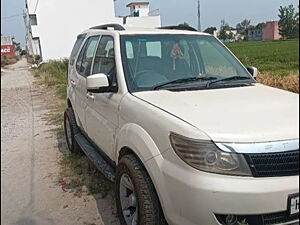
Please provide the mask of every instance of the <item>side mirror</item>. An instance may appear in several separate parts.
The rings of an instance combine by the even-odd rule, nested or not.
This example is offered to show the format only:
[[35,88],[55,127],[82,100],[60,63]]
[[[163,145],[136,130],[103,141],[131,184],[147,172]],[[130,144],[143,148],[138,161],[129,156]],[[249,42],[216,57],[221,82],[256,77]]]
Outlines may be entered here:
[[248,72],[250,73],[255,80],[257,79],[258,71],[259,70],[255,67],[249,66],[251,67],[247,67]]
[[104,74],[95,74],[87,77],[86,83],[87,89],[88,91],[92,92],[101,88],[109,87],[109,82],[107,76]]

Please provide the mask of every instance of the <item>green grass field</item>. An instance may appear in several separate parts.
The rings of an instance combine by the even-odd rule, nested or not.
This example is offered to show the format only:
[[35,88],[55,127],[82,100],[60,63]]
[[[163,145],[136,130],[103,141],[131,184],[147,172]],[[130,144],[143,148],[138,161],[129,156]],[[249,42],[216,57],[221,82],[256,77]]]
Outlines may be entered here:
[[246,66],[254,66],[258,68],[260,72],[275,75],[285,76],[286,75],[295,74],[299,72],[299,40],[289,40],[285,41],[270,41],[262,42],[264,41],[254,42],[239,42],[226,44],[229,48],[242,62]]

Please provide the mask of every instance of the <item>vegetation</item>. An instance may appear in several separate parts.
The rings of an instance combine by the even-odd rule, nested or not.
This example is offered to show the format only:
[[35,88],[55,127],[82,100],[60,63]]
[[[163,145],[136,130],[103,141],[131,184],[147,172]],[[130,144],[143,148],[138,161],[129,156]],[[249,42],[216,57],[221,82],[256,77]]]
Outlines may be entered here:
[[60,156],[59,162],[60,166],[59,183],[64,191],[75,193],[74,196],[81,197],[82,194],[97,194],[97,197],[104,198],[112,189],[112,183],[108,182],[104,176],[99,172],[95,168],[84,155],[74,155],[69,152],[66,145],[63,128],[63,113],[66,108],[67,71],[68,63],[68,59],[63,59],[61,60],[50,60],[49,62],[41,64],[38,68],[34,70],[34,75],[36,79],[36,84],[47,89],[47,96],[49,96],[48,103],[48,107],[50,111],[47,115],[48,122],[57,127],[52,131],[56,132],[59,141],[60,151],[64,154]]
[[57,93],[59,98],[64,99],[66,98],[66,93],[67,77],[68,59],[63,59],[61,60],[50,60],[49,62],[41,64],[37,70],[35,71],[35,75],[40,78],[38,79],[41,81],[49,87],[53,88],[55,89]]
[[244,19],[242,22],[237,24],[236,27],[237,31],[242,34],[246,35],[246,30],[249,28],[251,21],[252,20]]
[[242,62],[246,66],[253,66],[257,67],[260,73],[258,80],[263,83],[272,86],[280,88],[299,93],[299,40],[285,40],[287,41],[253,42],[239,42],[226,44],[229,48]]
[[231,28],[227,22],[223,19],[224,20],[221,20],[220,32],[218,37],[219,39],[224,41],[229,39],[229,40],[233,38],[233,33],[231,32]]
[[13,64],[17,62],[18,60],[18,58],[14,56],[1,56],[1,68],[5,66]]
[[288,41],[270,41],[266,42],[262,41],[256,42],[245,42],[231,43],[227,44],[230,50],[247,66],[255,66],[263,73],[267,72],[276,75],[284,76],[289,74],[298,72],[299,68],[299,40],[290,40]]
[[[296,38],[299,37],[299,12],[296,12],[296,10],[292,4],[291,5],[283,7],[282,5],[279,9],[279,31],[283,38],[288,38],[288,39],[292,38]],[[299,5],[298,8],[299,10]]]
[[204,32],[205,33],[213,34],[215,30],[216,32],[217,28],[215,27],[209,27],[205,29]]

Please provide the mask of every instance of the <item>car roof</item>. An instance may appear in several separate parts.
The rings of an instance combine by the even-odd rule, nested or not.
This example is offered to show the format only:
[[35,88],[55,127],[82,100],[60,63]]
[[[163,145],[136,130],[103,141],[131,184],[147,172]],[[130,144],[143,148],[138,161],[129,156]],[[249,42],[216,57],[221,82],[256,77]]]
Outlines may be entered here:
[[95,34],[95,33],[99,34],[103,33],[108,34],[114,34],[118,33],[120,35],[134,35],[153,34],[158,34],[156,35],[163,34],[174,34],[193,35],[204,35],[211,36],[211,34],[204,33],[202,32],[185,30],[171,29],[151,28],[143,28],[131,27],[127,27],[123,30],[105,29],[89,29],[84,31],[83,33],[87,33],[87,34],[91,33]]

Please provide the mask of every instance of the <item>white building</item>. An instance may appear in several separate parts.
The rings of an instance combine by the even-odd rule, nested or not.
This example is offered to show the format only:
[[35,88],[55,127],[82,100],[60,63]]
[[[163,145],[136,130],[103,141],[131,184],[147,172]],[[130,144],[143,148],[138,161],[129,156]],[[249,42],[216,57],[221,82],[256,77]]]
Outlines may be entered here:
[[1,45],[13,45],[13,41],[14,37],[12,36],[5,36],[1,35]]
[[31,0],[29,5],[27,0],[26,1],[28,20],[29,25],[26,39],[29,52],[34,55],[41,55],[43,60],[56,59],[65,57],[69,57],[72,48],[77,35],[84,30],[90,27],[103,24],[112,23],[117,23],[125,26],[126,27],[157,27],[161,26],[161,19],[159,14],[150,14],[149,3],[143,2],[142,4],[138,2],[129,4],[130,8],[138,7],[137,8],[140,14],[135,17],[131,14],[124,18],[115,16],[114,1],[112,0],[91,0],[87,1],[69,0],[54,0],[48,1]]
[[138,16],[143,17],[148,16],[148,15],[150,11],[149,2],[134,2],[130,3],[126,6],[130,8],[130,15],[133,16]]

